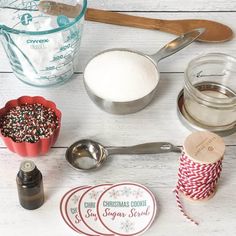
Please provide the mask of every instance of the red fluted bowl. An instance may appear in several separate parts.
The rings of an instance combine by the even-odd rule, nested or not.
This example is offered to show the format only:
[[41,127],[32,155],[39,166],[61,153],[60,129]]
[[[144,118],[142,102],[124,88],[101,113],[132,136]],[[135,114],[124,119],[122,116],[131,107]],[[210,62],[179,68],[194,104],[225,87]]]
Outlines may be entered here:
[[14,100],[8,101],[2,109],[0,109],[0,117],[5,115],[9,110],[17,106],[22,105],[26,103],[31,104],[39,103],[47,108],[51,108],[55,113],[58,119],[58,126],[50,137],[46,138],[42,138],[38,140],[38,141],[34,143],[26,142],[16,142],[11,139],[13,138],[3,136],[1,130],[0,131],[0,135],[8,149],[13,152],[19,154],[20,156],[27,157],[34,157],[38,156],[45,155],[49,150],[55,143],[59,135],[61,124],[61,118],[62,114],[61,113],[53,102],[49,101],[42,97],[38,96],[31,97],[29,96],[23,96],[19,98]]

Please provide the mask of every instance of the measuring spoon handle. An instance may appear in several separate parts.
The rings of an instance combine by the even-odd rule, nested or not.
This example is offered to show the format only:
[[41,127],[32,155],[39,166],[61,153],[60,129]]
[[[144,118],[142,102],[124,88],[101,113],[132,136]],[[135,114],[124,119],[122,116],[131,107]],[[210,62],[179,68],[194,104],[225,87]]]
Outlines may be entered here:
[[202,34],[205,30],[204,28],[198,28],[186,33],[181,35],[172,41],[167,44],[156,53],[150,56],[153,60],[157,63],[161,60],[179,51],[184,48],[190,44]]
[[141,144],[133,146],[125,147],[106,147],[106,149],[108,153],[108,155],[117,154],[156,154],[163,153],[174,152],[181,153],[181,148],[179,148],[175,146],[170,143],[166,142],[152,142],[154,143],[149,143]]

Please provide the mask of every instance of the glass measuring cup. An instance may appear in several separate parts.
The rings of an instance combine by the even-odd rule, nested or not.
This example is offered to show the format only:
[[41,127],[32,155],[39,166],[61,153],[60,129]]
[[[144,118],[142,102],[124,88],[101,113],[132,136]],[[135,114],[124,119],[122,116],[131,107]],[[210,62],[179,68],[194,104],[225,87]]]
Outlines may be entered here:
[[87,5],[87,0],[70,0],[64,1],[69,5],[73,5],[75,10],[74,14],[66,14],[66,9],[63,9],[63,4],[59,4],[60,8],[56,6],[60,0],[55,1],[33,0],[1,0],[0,5],[0,38],[9,60],[13,71],[17,78],[28,84],[41,87],[44,87],[65,82],[73,75],[74,67],[77,63],[80,43],[82,32],[84,17]]

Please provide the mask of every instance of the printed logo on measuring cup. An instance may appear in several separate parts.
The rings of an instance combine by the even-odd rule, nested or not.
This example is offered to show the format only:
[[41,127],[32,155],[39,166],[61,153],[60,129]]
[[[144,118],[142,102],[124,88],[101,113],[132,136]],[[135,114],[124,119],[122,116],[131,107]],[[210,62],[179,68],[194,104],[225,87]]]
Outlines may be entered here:
[[32,38],[33,37],[29,38],[26,40],[26,44],[30,46],[30,48],[35,49],[43,49],[48,47],[46,45],[51,41],[47,38],[36,37]]
[[32,23],[33,18],[31,14],[27,13],[26,13],[22,15],[20,19],[21,24],[24,25],[29,25],[30,23],[31,21]]

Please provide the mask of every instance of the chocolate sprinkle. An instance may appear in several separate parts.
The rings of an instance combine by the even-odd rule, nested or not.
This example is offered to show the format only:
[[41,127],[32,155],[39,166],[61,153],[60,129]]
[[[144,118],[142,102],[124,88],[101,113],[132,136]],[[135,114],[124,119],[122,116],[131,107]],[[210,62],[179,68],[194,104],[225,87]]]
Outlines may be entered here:
[[14,107],[8,111],[5,115],[0,118],[0,126],[1,132],[3,136],[12,138],[13,141],[18,142],[27,142],[34,143],[43,138],[47,138],[51,136],[56,129],[58,128],[59,124],[58,118],[53,110],[42,105],[37,103],[35,104],[26,104],[28,103],[22,105]]

